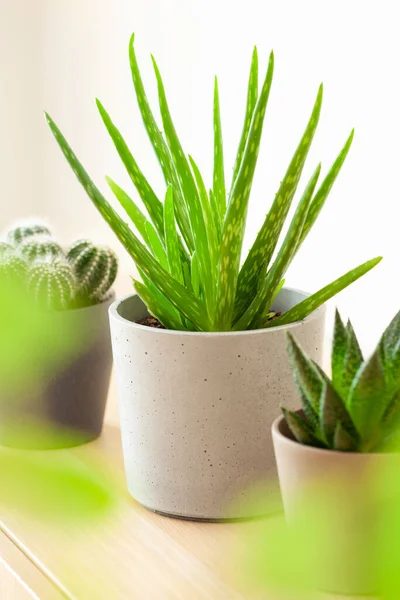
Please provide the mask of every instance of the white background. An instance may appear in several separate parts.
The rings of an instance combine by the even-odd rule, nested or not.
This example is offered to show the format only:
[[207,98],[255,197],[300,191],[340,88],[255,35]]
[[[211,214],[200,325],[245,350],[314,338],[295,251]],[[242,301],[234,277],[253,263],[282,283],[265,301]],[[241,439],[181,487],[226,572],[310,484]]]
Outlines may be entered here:
[[210,183],[212,165],[212,90],[214,73],[219,74],[227,174],[231,169],[242,124],[249,64],[254,43],[258,46],[262,76],[272,48],[275,52],[275,77],[266,119],[263,143],[249,212],[247,248],[253,239],[271,202],[306,123],[320,82],[325,83],[325,100],[319,130],[305,170],[303,185],[320,159],[327,170],[354,125],[357,133],[349,158],[317,224],[288,274],[286,283],[312,292],[366,259],[382,254],[385,262],[334,300],[345,316],[350,315],[366,351],[371,350],[385,324],[400,307],[398,274],[399,232],[400,46],[397,1],[354,0],[157,0],[0,0],[1,120],[0,157],[2,188],[1,228],[14,218],[36,213],[50,218],[63,242],[87,234],[112,244],[122,255],[119,289],[130,290],[129,274],[135,268],[87,199],[49,134],[42,115],[43,108],[50,112],[101,189],[107,191],[104,174],[110,175],[132,192],[132,188],[97,113],[94,98],[99,96],[123,132],[140,165],[161,196],[163,192],[162,180],[139,116],[129,72],[128,45],[130,34],[135,31],[137,52],[151,100],[157,100],[149,53],[156,55],[166,85],[170,106],[184,148],[195,157]]

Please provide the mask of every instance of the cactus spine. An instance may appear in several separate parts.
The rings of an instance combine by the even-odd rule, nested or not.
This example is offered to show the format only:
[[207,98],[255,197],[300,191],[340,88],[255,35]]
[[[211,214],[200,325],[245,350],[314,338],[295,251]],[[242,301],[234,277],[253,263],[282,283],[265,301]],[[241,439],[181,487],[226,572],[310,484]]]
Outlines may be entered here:
[[58,243],[51,239],[45,239],[34,236],[27,239],[20,245],[18,249],[23,258],[30,262],[32,262],[38,259],[43,259],[45,260],[64,256],[62,248]]
[[47,225],[40,223],[33,223],[31,224],[27,223],[14,227],[8,231],[7,235],[7,239],[8,243],[14,247],[18,246],[26,240],[30,238],[38,235],[47,237],[51,237],[51,232]]
[[0,242],[0,260],[4,257],[12,253],[12,247],[8,244],[4,242]]
[[67,260],[72,265],[76,275],[79,295],[97,301],[101,301],[113,283],[116,277],[118,265],[117,259],[115,254],[111,249],[104,247],[98,247],[88,240],[79,240],[70,249],[67,254]]
[[25,279],[27,271],[27,265],[25,261],[20,257],[15,255],[10,252],[7,252],[2,255],[0,253],[0,282],[8,282],[12,281],[18,283]]
[[38,305],[48,309],[59,310],[65,310],[69,308],[74,296],[76,285],[76,279],[72,267],[65,262],[55,260],[39,263],[31,268],[29,272],[29,288],[35,299]]

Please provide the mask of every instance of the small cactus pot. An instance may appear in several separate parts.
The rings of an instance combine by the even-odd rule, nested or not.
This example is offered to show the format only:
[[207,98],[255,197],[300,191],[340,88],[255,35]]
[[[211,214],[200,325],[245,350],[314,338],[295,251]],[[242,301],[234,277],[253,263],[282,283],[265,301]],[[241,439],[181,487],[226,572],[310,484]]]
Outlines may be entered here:
[[[313,358],[320,361],[322,357],[325,307],[321,308],[303,321],[288,326],[252,331],[217,333],[172,331],[152,328],[135,323],[147,315],[145,306],[137,295],[114,302],[110,309],[111,329],[126,473],[129,491],[134,498],[149,509],[171,516],[200,520],[220,520],[252,517],[266,513],[269,498],[263,506],[251,507],[253,487],[276,482],[276,470],[270,433],[271,423],[279,413],[279,403],[287,400],[296,407],[297,397],[286,352],[286,331],[292,330]],[[274,308],[286,310],[304,299],[307,294],[286,288],[279,295]]]
[[0,444],[11,447],[31,449],[48,449],[75,446],[91,441],[100,436],[102,429],[112,367],[112,354],[108,315],[109,306],[115,299],[115,295],[113,292],[101,303],[81,309],[59,311],[53,314],[51,322],[67,337],[72,330],[76,331],[77,345],[64,364],[43,377],[37,392],[11,395],[2,392],[0,383]]
[[297,537],[297,548],[306,556],[309,552],[319,564],[313,562],[311,587],[328,592],[349,596],[380,596],[381,570],[379,545],[382,541],[385,528],[395,526],[390,514],[398,516],[399,487],[400,453],[375,453],[345,452],[316,448],[300,444],[294,438],[285,420],[281,415],[272,424],[272,436],[286,521],[296,537],[300,526],[303,537],[307,523],[307,539]]

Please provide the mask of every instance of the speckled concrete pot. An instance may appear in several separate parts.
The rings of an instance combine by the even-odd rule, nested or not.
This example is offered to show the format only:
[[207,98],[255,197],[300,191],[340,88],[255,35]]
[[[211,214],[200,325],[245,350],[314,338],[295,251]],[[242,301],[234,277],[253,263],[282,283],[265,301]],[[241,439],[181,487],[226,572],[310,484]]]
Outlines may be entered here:
[[[146,315],[146,308],[136,295],[114,302],[110,309],[111,330],[116,378],[118,389],[124,458],[129,491],[134,498],[151,510],[184,518],[215,520],[250,517],[265,512],[265,507],[250,508],[251,495],[249,488],[272,480],[276,475],[270,428],[272,422],[279,413],[279,403],[284,400],[286,405],[295,407],[298,402],[287,358],[285,332],[291,330],[309,355],[320,362],[322,355],[325,307],[321,308],[305,320],[292,325],[256,331],[219,333],[186,332],[154,329],[134,323]],[[287,310],[305,298],[307,294],[286,288],[280,293],[275,306],[279,310]]]
[[69,335],[76,341],[66,363],[42,376],[39,391],[30,389],[24,393],[15,394],[11,397],[0,391],[0,444],[12,447],[41,450],[76,446],[93,440],[101,435],[112,367],[112,355],[108,309],[115,299],[115,295],[113,291],[106,300],[99,304],[84,308],[53,313],[50,326],[57,329],[61,339],[67,339]]
[[[399,485],[390,483],[398,481],[400,470],[400,454],[384,453],[364,453],[342,452],[315,448],[299,444],[293,437],[283,417],[277,417],[272,426],[272,434],[285,513],[288,523],[294,528],[299,521],[304,533],[304,522],[310,522],[310,536],[305,542],[305,552],[317,549],[315,554],[321,562],[313,566],[314,585],[326,591],[348,596],[376,594],[379,588],[380,564],[375,553],[382,539],[379,535],[379,528],[382,524],[382,515],[398,515],[398,501]],[[390,521],[390,517],[386,517],[386,527]]]

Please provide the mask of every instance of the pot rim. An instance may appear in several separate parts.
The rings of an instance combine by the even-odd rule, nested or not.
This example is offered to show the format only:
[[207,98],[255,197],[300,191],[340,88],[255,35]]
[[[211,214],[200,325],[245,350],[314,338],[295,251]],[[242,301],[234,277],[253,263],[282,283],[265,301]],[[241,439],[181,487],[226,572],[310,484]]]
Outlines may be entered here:
[[[305,323],[313,320],[323,315],[326,311],[326,302],[301,321],[295,321],[294,323],[286,324],[275,327],[254,330],[213,332],[203,331],[192,331],[165,329],[153,328],[130,321],[119,314],[118,309],[119,305],[132,297],[138,296],[138,294],[134,293],[117,299],[112,303],[109,309],[109,314],[111,318],[135,329],[146,331],[150,334],[172,335],[195,336],[207,336],[209,337],[255,335],[270,333],[277,331],[283,331],[301,326]],[[285,287],[286,291],[302,294],[306,297],[311,294],[295,288]]]
[[[311,455],[327,455],[345,457],[377,457],[400,456],[400,453],[390,452],[370,452],[366,453],[358,452],[347,452],[322,448],[318,448],[313,446],[309,446],[301,443],[288,437],[281,431],[280,426],[284,420],[284,416],[281,415],[275,419],[271,427],[273,441],[278,440],[288,446],[301,452],[307,453]],[[301,408],[293,412],[301,412]]]

